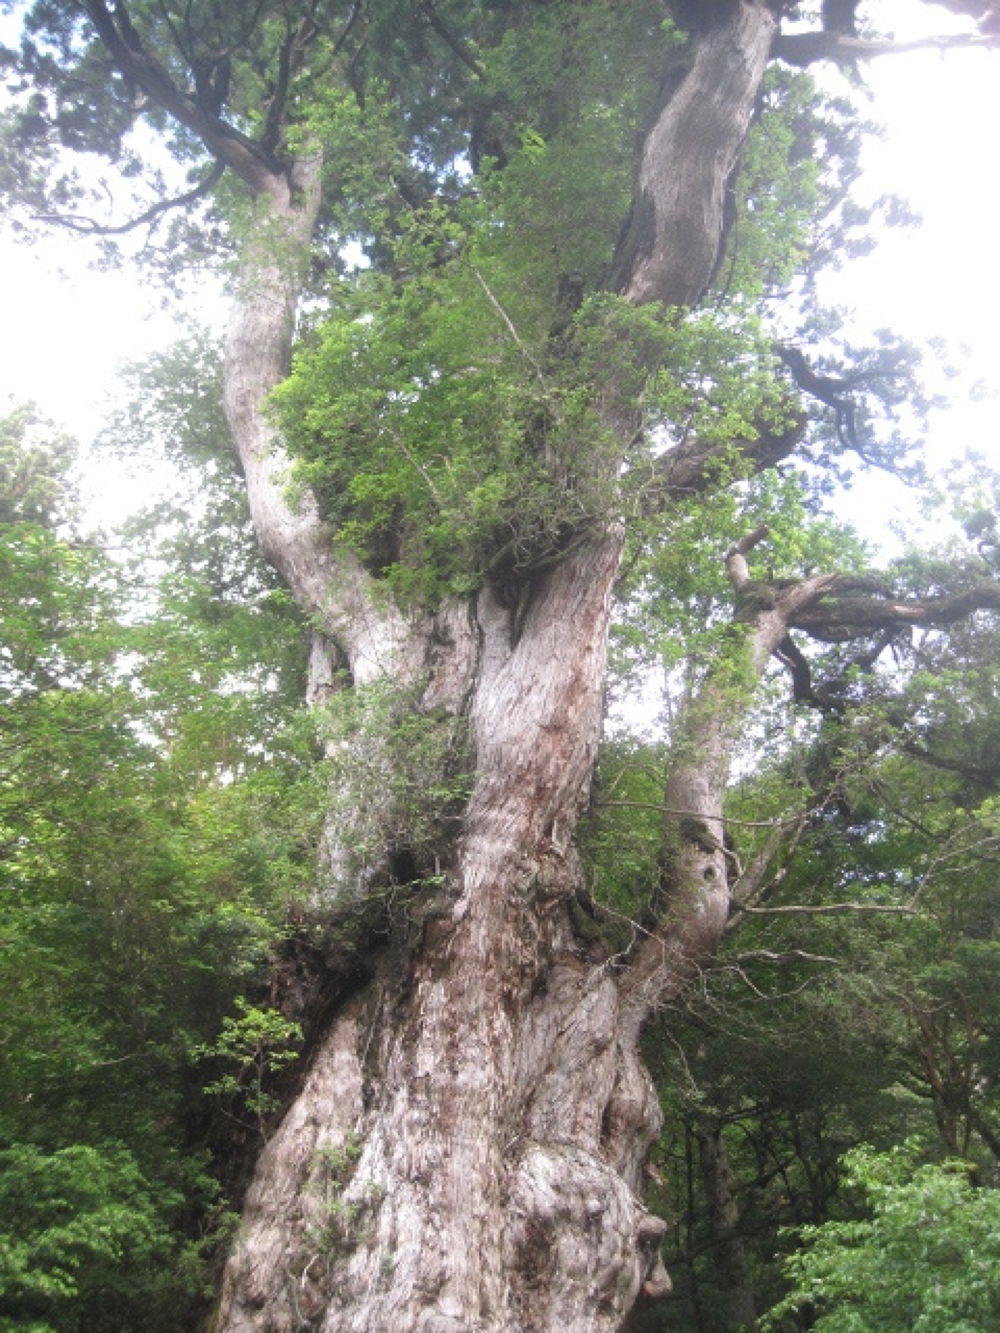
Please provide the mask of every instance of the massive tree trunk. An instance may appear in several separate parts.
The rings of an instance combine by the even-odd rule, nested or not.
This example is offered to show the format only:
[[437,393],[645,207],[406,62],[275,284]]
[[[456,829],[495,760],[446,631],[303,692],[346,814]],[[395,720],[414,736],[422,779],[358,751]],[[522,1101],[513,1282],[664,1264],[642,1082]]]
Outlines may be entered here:
[[[788,636],[792,628],[835,641],[896,624],[949,622],[998,597],[992,585],[962,597],[909,604],[862,596],[832,575],[764,588],[751,588],[745,556],[762,532],[735,543],[727,562],[737,608],[730,654],[711,666],[685,714],[665,794],[664,854],[654,913],[625,955],[576,930],[582,873],[573,838],[588,797],[601,728],[608,624],[624,536],[615,523],[592,523],[513,591],[486,582],[474,597],[427,611],[401,607],[327,527],[311,494],[287,498],[287,463],[263,405],[287,367],[302,260],[319,208],[320,158],[305,156],[289,170],[254,169],[259,212],[247,249],[226,358],[226,403],[262,547],[314,621],[311,698],[392,685],[389,725],[403,707],[463,730],[468,789],[461,812],[445,811],[433,847],[411,847],[388,780],[330,818],[313,918],[343,927],[343,913],[381,899],[380,943],[333,986],[299,1093],[261,1155],[225,1273],[217,1333],[287,1333],[304,1327],[333,1331],[591,1333],[620,1328],[638,1299],[659,1299],[671,1288],[658,1252],[665,1225],[642,1205],[642,1167],[661,1120],[657,1097],[638,1055],[642,1025],[654,1009],[677,995],[715,950],[734,905],[722,810],[732,748],[754,684],[777,651],[809,672]],[[654,119],[643,140],[632,213],[610,272],[619,296],[683,309],[698,303],[708,286],[722,246],[726,195],[776,34],[778,6],[759,0],[717,0],[695,8],[696,27],[681,54],[670,54]],[[687,441],[666,457],[658,504],[705,486],[714,451]],[[600,389],[604,426],[622,448],[604,464],[612,487],[636,424],[628,394],[605,382]],[[793,448],[801,422],[779,436],[747,443],[749,465],[765,466]],[[402,758],[384,736],[366,736],[366,760],[376,773]],[[353,754],[341,739],[338,760],[349,775]]]
[[[307,496],[295,513],[281,494],[281,455],[260,407],[282,371],[290,334],[292,264],[264,264],[251,250],[229,347],[226,396],[262,544],[334,648],[313,653],[321,675],[338,656],[354,685],[384,677],[409,688],[414,705],[467,718],[472,787],[455,837],[438,851],[438,885],[397,900],[388,944],[372,964],[372,978],[336,1007],[294,1102],[261,1156],[227,1270],[216,1327],[221,1331],[290,1330],[614,1330],[640,1296],[659,1298],[670,1288],[657,1251],[665,1225],[641,1204],[644,1157],[660,1123],[657,1099],[636,1053],[642,1020],[718,937],[726,917],[725,869],[675,899],[650,955],[613,959],[576,935],[569,904],[583,885],[573,835],[588,796],[601,725],[609,613],[622,543],[616,528],[590,532],[553,565],[533,575],[514,610],[487,584],[472,601],[429,615],[405,614],[372,589],[356,561],[337,552]],[[617,286],[629,298],[692,305],[706,288],[721,245],[725,186],[741,146],[776,27],[769,5],[736,1],[715,6],[679,70],[672,70],[643,150],[637,207],[617,264]],[[284,218],[291,241],[305,240],[308,190],[299,189],[284,206],[268,200],[268,217]],[[726,764],[723,755],[712,767],[709,821],[718,821]]]

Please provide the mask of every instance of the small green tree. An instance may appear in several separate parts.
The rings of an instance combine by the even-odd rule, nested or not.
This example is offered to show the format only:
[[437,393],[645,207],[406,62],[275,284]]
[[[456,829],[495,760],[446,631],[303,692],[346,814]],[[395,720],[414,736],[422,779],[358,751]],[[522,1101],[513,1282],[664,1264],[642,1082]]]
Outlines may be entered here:
[[206,1093],[237,1101],[254,1120],[256,1128],[265,1137],[268,1120],[280,1106],[280,1100],[268,1090],[269,1080],[279,1071],[297,1058],[302,1036],[301,1026],[284,1018],[278,1011],[249,1005],[242,997],[236,997],[237,1017],[226,1017],[216,1042],[197,1046],[192,1053],[196,1059],[215,1059],[221,1062],[224,1070],[204,1088]]

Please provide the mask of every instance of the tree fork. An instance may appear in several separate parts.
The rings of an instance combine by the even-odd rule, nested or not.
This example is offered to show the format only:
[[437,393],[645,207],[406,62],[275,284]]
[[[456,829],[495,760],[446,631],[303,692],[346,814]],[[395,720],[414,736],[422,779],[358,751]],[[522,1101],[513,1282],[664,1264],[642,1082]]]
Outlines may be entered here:
[[[639,1297],[658,1298],[670,1288],[657,1251],[664,1228],[640,1203],[642,1163],[660,1124],[656,1095],[637,1055],[639,1028],[659,994],[626,984],[605,959],[591,959],[575,937],[567,904],[583,883],[573,837],[589,788],[601,722],[609,605],[620,559],[621,533],[591,534],[542,575],[514,637],[508,612],[485,586],[475,599],[471,660],[467,633],[427,654],[429,627],[400,619],[359,592],[359,618],[325,606],[327,632],[343,646],[357,677],[357,621],[380,627],[364,646],[394,677],[434,660],[431,680],[463,681],[474,759],[474,783],[460,836],[449,854],[448,885],[431,912],[382,959],[377,981],[335,1017],[297,1099],[261,1158],[227,1272],[216,1327],[228,1333],[313,1327],[329,1330],[460,1330],[612,1333]],[[692,305],[710,279],[720,241],[724,184],[743,140],[777,20],[769,5],[722,5],[717,23],[692,37],[690,71],[665,98],[643,148],[639,191],[656,218],[651,234],[630,233],[616,268],[628,299]],[[321,607],[330,595],[331,556],[307,541],[308,558],[289,554],[282,524],[260,535],[286,576]],[[714,110],[697,125],[689,109],[703,97]],[[459,691],[441,692],[456,707]]]
[[[254,196],[226,352],[224,405],[242,462],[259,543],[313,621],[310,697],[319,704],[329,692],[392,681],[421,709],[468,721],[471,790],[459,831],[443,837],[434,885],[399,895],[390,938],[353,991],[328,995],[333,1012],[304,1073],[302,1089],[260,1159],[223,1285],[218,1331],[349,1330],[612,1333],[640,1295],[660,1297],[669,1286],[656,1252],[665,1226],[641,1205],[642,1162],[660,1121],[656,1096],[636,1051],[649,1012],[680,991],[714,950],[731,914],[723,804],[733,737],[752,685],[792,627],[834,642],[908,623],[948,623],[977,606],[1000,607],[995,588],[916,606],[869,595],[831,575],[747,597],[749,538],[729,554],[744,668],[735,696],[725,662],[715,663],[681,727],[685,734],[665,795],[665,861],[655,923],[629,955],[612,957],[576,932],[570,907],[583,883],[573,836],[590,784],[601,720],[607,624],[622,538],[613,521],[591,523],[553,565],[538,571],[514,618],[489,585],[433,611],[398,604],[326,522],[314,494],[288,502],[289,464],[264,405],[287,370],[306,251],[319,225],[324,163],[306,128],[323,77],[299,59],[316,34],[316,5],[306,0],[303,25],[250,42],[261,5],[222,50],[195,51],[191,21],[180,36],[168,7],[88,0],[35,7],[40,41],[25,48],[66,69],[54,83],[80,100],[63,18],[90,17],[80,50],[102,79],[108,63],[167,116],[195,139]],[[768,60],[797,48],[775,42],[785,0],[676,0],[668,7],[692,29],[681,52],[669,38],[653,120],[641,140],[631,214],[604,285],[624,300],[675,307],[678,320],[705,295],[723,244],[725,199]],[[711,447],[683,441],[660,468],[656,499],[663,507],[713,478]],[[448,21],[419,5],[438,44],[478,79],[478,55],[449,4]],[[353,886],[334,869],[352,834],[351,816],[330,833],[329,881],[316,906],[331,920]],[[786,426],[744,442],[752,466],[768,466],[794,449],[803,424],[792,412]],[[609,388],[602,425],[626,454],[638,414],[633,394]],[[333,55],[349,48],[371,5],[344,3]],[[985,25],[997,7],[989,0],[945,0]],[[249,80],[229,79],[228,65],[246,41]],[[825,32],[821,59],[852,38]],[[615,487],[620,459],[608,459],[606,482]],[[362,62],[356,52],[345,81],[355,84]],[[271,104],[259,126],[259,87]],[[653,41],[663,9],[646,28]]]

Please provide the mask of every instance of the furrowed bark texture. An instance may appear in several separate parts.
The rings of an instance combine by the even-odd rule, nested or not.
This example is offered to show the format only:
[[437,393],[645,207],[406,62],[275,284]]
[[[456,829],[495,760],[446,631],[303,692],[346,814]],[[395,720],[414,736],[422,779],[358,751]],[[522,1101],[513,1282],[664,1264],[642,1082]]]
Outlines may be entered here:
[[[476,612],[481,644],[472,726],[478,773],[453,871],[455,893],[447,908],[421,922],[412,948],[391,958],[367,996],[335,1021],[298,1101],[266,1150],[245,1210],[243,1239],[232,1260],[224,1328],[293,1329],[306,1317],[324,1330],[615,1327],[656,1265],[653,1243],[663,1228],[642,1209],[637,1196],[640,1161],[656,1124],[655,1102],[631,1052],[617,1046],[618,992],[609,974],[579,958],[563,907],[579,876],[568,836],[585,798],[598,738],[611,575],[617,564],[618,542],[612,538],[552,572],[512,650],[509,614],[484,591]],[[357,1144],[357,1159],[331,1184],[330,1159]],[[566,616],[575,628],[570,650],[565,634]]]
[[735,168],[776,31],[776,21],[766,4],[738,2],[721,7],[724,13],[689,46],[680,71],[669,73],[664,86],[665,104],[647,135],[641,159],[636,196],[617,271],[619,289],[634,302],[655,300],[678,306],[692,305],[702,296],[715,269],[722,240],[726,187]]
[[[284,366],[293,314],[287,273],[251,252],[230,345],[229,414],[240,445],[261,543],[321,626],[314,654],[314,692],[321,694],[339,655],[355,683],[382,677],[421,686],[423,703],[467,717],[474,783],[460,827],[443,861],[446,887],[421,907],[402,911],[372,981],[337,1009],[308,1069],[302,1090],[261,1156],[226,1273],[215,1329],[235,1333],[310,1329],[360,1332],[601,1333],[619,1328],[640,1294],[657,1299],[670,1288],[657,1252],[666,1224],[646,1212],[639,1195],[645,1154],[660,1125],[656,1095],[636,1054],[640,1026],[650,1008],[716,939],[726,915],[724,866],[713,849],[716,879],[679,894],[653,955],[613,961],[575,935],[568,904],[582,884],[573,833],[588,796],[601,722],[609,608],[622,546],[619,531],[594,532],[551,568],[534,575],[527,604],[514,617],[487,585],[470,605],[450,606],[432,620],[406,616],[375,595],[355,562],[337,554],[308,500],[294,512],[280,494],[282,459],[259,406]],[[732,0],[693,41],[685,71],[671,79],[642,153],[637,212],[617,269],[619,287],[631,300],[693,304],[705,289],[719,250],[725,183],[738,155],[776,26],[768,5]],[[698,812],[717,830],[727,757],[719,751]],[[269,207],[283,219],[302,206],[303,190]]]

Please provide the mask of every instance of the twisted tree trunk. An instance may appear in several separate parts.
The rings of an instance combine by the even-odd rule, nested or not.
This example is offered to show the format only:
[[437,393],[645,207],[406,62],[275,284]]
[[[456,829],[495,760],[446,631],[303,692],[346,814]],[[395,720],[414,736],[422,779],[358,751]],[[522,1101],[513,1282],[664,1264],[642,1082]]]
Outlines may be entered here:
[[[336,1010],[295,1101],[262,1155],[226,1273],[218,1330],[490,1330],[617,1330],[640,1294],[655,1299],[670,1288],[657,1251],[665,1226],[641,1204],[642,1162],[660,1123],[657,1099],[636,1052],[641,1023],[664,989],[687,976],[689,957],[711,947],[726,915],[721,898],[696,941],[687,928],[721,892],[724,875],[674,908],[652,967],[641,951],[632,969],[577,938],[568,906],[583,884],[573,837],[589,788],[600,733],[609,611],[623,537],[615,528],[589,533],[550,568],[535,572],[514,611],[490,588],[431,617],[403,613],[366,585],[366,574],[336,549],[308,501],[294,514],[280,493],[281,458],[259,406],[281,372],[290,326],[285,267],[260,273],[252,251],[230,348],[226,395],[263,545],[357,683],[384,677],[416,689],[422,707],[466,717],[473,784],[457,835],[438,855],[443,887],[417,892],[399,916],[370,981]],[[617,285],[631,299],[693,305],[706,288],[721,245],[725,186],[742,143],[777,22],[769,4],[731,0],[693,40],[682,70],[671,72],[642,156],[637,207],[617,264]],[[331,652],[316,651],[317,671],[330,673]],[[271,340],[273,352],[254,361],[247,351]],[[298,214],[289,234],[306,235],[304,214]],[[628,437],[610,405],[607,424]],[[715,792],[726,766],[719,763],[709,784]]]

